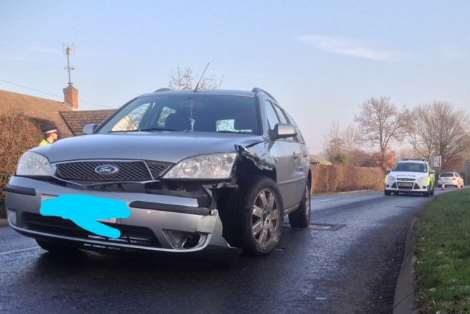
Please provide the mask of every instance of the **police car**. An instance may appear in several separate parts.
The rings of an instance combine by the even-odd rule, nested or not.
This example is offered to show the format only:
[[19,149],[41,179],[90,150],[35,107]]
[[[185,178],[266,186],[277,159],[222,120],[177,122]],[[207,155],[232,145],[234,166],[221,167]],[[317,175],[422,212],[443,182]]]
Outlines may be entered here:
[[390,172],[389,172],[385,178],[385,182],[384,191],[387,196],[394,194],[406,193],[413,194],[419,194],[425,196],[430,196],[434,195],[435,179],[435,173],[426,160],[403,160],[398,162],[394,169]]

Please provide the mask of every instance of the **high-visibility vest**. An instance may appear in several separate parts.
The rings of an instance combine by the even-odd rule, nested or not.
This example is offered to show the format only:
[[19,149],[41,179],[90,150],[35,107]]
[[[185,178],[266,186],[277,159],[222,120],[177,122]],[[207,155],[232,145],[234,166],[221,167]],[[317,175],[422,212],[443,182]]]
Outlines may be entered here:
[[45,146],[51,144],[45,139],[44,139],[40,142],[39,146]]

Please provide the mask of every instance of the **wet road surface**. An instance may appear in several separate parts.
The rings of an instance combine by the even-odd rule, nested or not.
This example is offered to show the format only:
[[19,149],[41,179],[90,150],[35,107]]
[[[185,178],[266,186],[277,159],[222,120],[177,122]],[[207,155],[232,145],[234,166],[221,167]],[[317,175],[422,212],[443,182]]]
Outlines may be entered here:
[[412,196],[386,197],[376,192],[359,192],[353,193],[321,196],[313,198],[313,225],[307,229],[291,229],[286,225],[281,245],[269,257],[233,257],[229,267],[212,258],[194,258],[188,259],[163,256],[144,256],[138,255],[112,256],[95,253],[85,253],[67,257],[54,257],[37,247],[34,240],[21,236],[7,227],[0,227],[0,312],[17,313],[79,313],[87,312],[146,313],[382,313],[391,313],[395,285],[403,254],[405,237],[411,220],[430,199]]

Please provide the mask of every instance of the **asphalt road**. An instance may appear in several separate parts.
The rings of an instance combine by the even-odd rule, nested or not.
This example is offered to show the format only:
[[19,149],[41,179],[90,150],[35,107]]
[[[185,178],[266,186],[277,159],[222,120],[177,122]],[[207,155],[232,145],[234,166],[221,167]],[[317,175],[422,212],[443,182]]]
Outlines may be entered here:
[[128,313],[141,312],[164,313],[387,313],[392,312],[394,290],[403,254],[405,237],[411,220],[430,199],[411,196],[387,197],[372,191],[346,194],[320,196],[313,199],[313,224],[310,229],[294,230],[286,226],[280,247],[269,256],[260,258],[234,257],[231,266],[225,266],[210,258],[186,259],[163,256],[111,256],[94,253],[85,253],[74,256],[57,258],[38,248],[33,240],[17,234],[7,227],[0,227],[0,312],[17,313],[60,313],[105,312]]

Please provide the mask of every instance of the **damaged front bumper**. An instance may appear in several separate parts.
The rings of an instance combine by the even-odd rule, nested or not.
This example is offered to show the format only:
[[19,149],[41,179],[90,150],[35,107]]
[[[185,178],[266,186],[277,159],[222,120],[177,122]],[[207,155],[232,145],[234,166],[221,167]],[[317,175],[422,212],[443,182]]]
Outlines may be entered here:
[[[222,235],[223,229],[218,210],[214,206],[200,207],[197,196],[191,197],[191,193],[187,193],[183,196],[170,193],[166,194],[146,193],[141,191],[135,192],[83,190],[57,184],[52,182],[23,177],[12,176],[6,190],[6,207],[10,226],[17,231],[30,237],[62,240],[87,248],[124,250],[128,249],[137,250],[185,253],[201,251],[209,248],[224,249],[231,247]],[[122,200],[127,203],[132,212],[132,217],[105,223],[121,230],[121,237],[117,239],[106,238],[92,234],[77,226],[71,221],[56,217],[44,217],[39,212],[42,200],[66,194],[85,194]]]

